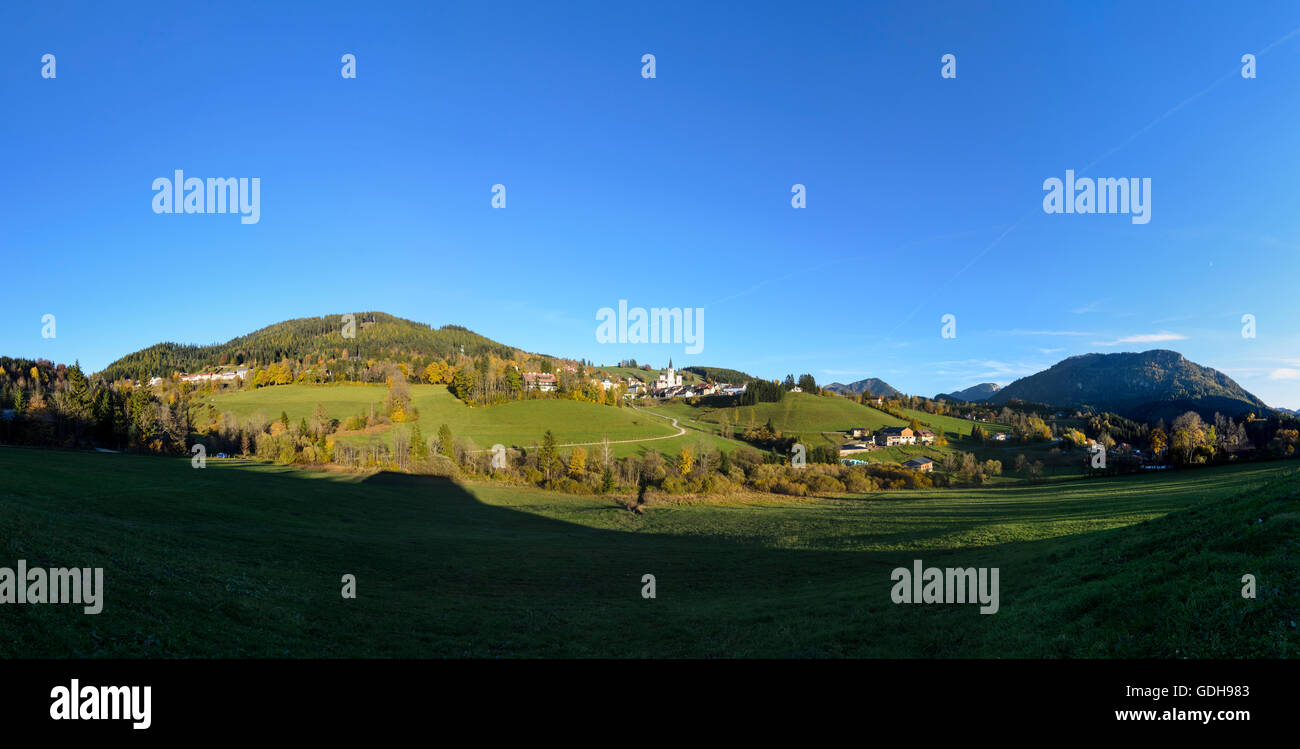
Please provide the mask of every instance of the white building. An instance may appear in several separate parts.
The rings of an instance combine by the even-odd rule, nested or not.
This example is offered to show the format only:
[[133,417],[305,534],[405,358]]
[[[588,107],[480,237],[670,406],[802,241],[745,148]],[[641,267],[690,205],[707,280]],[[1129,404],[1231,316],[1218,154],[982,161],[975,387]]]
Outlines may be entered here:
[[652,391],[657,391],[667,390],[671,388],[678,388],[682,386],[683,382],[682,374],[674,369],[670,359],[670,364],[666,369],[662,370],[659,376],[651,386]]
[[[182,373],[179,379],[183,382],[200,382],[223,381],[228,382],[245,379],[248,375],[249,370],[246,368],[240,368],[235,371],[191,374]],[[151,385],[155,384],[154,380],[161,381],[161,378],[155,378],[150,381]]]

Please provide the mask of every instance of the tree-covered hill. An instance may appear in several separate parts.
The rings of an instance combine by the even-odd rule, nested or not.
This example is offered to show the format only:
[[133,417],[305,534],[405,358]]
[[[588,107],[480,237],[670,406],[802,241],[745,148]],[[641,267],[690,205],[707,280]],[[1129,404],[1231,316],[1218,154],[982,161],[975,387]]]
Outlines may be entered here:
[[867,392],[878,396],[893,397],[903,395],[900,391],[878,378],[869,378],[846,384],[836,382],[828,385],[824,388],[836,392],[857,395]]
[[1135,418],[1150,419],[1171,418],[1191,409],[1211,418],[1216,411],[1235,417],[1251,412],[1262,415],[1270,410],[1261,400],[1241,387],[1224,373],[1189,361],[1176,351],[1153,350],[1140,353],[1090,354],[1070,357],[1042,372],[1017,380],[989,397],[989,403],[1005,403],[1013,399],[1069,407],[1086,406]]
[[169,376],[173,371],[192,372],[208,367],[266,364],[286,359],[299,360],[307,358],[398,359],[420,356],[425,358],[448,359],[463,353],[474,357],[489,354],[508,359],[516,350],[459,326],[449,325],[438,328],[379,312],[355,313],[355,337],[344,338],[344,315],[294,319],[274,324],[223,343],[204,345],[161,343],[123,357],[107,366],[100,374],[109,379],[146,379],[152,376]]

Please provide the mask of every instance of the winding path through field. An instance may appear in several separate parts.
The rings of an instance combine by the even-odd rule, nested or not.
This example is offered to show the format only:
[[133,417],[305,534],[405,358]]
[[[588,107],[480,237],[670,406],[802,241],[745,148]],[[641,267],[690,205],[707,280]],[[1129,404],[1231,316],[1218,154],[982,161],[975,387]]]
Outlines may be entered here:
[[[687,429],[679,425],[677,418],[662,416],[631,406],[632,410],[671,421],[673,427],[679,429],[676,434],[653,437],[618,440],[612,440],[607,444],[624,444],[655,441],[676,438],[686,434]],[[557,444],[556,448],[603,445],[603,441],[595,442],[567,443]],[[538,449],[540,445],[528,445],[525,449]],[[472,451],[475,453],[490,452],[490,449]]]

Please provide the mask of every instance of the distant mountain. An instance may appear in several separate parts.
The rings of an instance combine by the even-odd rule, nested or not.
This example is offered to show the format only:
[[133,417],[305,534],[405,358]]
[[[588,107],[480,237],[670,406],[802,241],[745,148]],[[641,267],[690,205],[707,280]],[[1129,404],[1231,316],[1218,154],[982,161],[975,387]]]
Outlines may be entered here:
[[416,356],[445,359],[461,353],[474,356],[490,353],[507,359],[517,350],[459,326],[449,325],[438,328],[379,312],[355,313],[355,337],[343,338],[343,315],[295,319],[274,324],[223,343],[204,345],[161,343],[127,355],[108,365],[101,373],[109,379],[127,378],[146,379],[151,376],[169,376],[173,371],[192,372],[208,366],[229,366],[273,363],[285,359],[327,358],[342,357],[346,350],[348,358],[404,360]]
[[884,381],[877,378],[869,378],[850,383],[846,385],[838,382],[827,385],[825,389],[837,392],[858,395],[867,392],[876,395],[892,397],[902,395],[901,391],[894,388]]
[[1266,413],[1269,409],[1261,400],[1218,371],[1189,361],[1176,351],[1152,350],[1140,353],[1088,354],[1068,358],[1041,372],[1018,380],[999,390],[988,399],[988,403],[1001,404],[1013,399],[1069,407],[1090,406],[1097,410],[1114,412],[1133,419],[1154,421],[1160,418],[1170,419],[1190,410],[1210,418],[1215,411],[1236,417],[1247,412]]
[[982,383],[962,390],[949,393],[942,393],[935,396],[934,400],[946,400],[966,402],[981,402],[987,400],[1001,389],[997,383]]

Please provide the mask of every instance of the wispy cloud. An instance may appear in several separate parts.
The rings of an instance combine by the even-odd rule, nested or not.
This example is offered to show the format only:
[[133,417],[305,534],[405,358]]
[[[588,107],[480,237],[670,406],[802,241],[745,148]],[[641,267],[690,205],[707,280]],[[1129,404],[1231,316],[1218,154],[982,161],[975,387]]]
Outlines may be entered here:
[[1268,379],[1273,380],[1300,380],[1300,369],[1288,368],[1278,368],[1269,372]]
[[1083,331],[1057,330],[1039,330],[1014,329],[1010,330],[1003,330],[991,331],[995,334],[999,335],[1022,336],[1092,336],[1097,334],[1093,332]]
[[934,374],[962,381],[982,382],[991,381],[1006,382],[1041,371],[1045,367],[1039,363],[1013,362],[985,359],[969,359],[937,362],[930,365]]
[[1061,348],[1039,348],[1038,351],[1045,356],[1049,356],[1060,353],[1067,349]]
[[1071,310],[1075,314],[1085,314],[1094,311],[1111,300],[1108,298],[1095,300],[1085,305]]
[[1158,333],[1132,335],[1119,338],[1113,341],[1106,342],[1100,341],[1094,341],[1092,345],[1107,346],[1115,346],[1130,343],[1153,343],[1177,340],[1185,340],[1186,336],[1166,331],[1162,331]]

